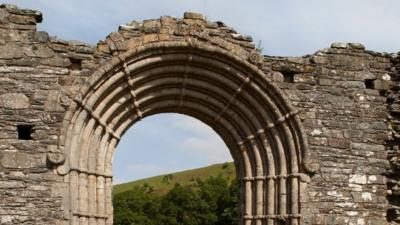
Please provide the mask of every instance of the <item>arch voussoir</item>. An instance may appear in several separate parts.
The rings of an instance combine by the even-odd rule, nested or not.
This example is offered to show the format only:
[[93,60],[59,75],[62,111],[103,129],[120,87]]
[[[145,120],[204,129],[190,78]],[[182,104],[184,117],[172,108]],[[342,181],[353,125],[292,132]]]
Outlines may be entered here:
[[[275,225],[284,220],[290,225],[298,225],[301,221],[301,206],[299,202],[300,181],[306,170],[308,161],[307,142],[302,133],[302,127],[295,109],[286,100],[282,91],[270,82],[258,67],[261,57],[252,50],[221,42],[199,40],[197,35],[205,35],[200,30],[200,34],[188,32],[188,36],[178,39],[169,36],[161,40],[148,42],[145,36],[141,40],[141,45],[125,49],[126,43],[114,43],[111,59],[93,73],[73,99],[70,111],[66,115],[59,145],[62,150],[68,156],[66,162],[58,168],[59,173],[65,176],[69,184],[68,200],[65,204],[70,224],[76,225],[91,224],[112,224],[112,205],[111,201],[112,179],[112,160],[116,146],[124,132],[136,122],[151,115],[166,112],[175,112],[192,116],[211,126],[223,139],[231,151],[237,167],[238,178],[241,183],[240,200],[240,224],[251,225]],[[201,24],[202,30],[207,26]],[[211,40],[208,36],[204,40]]]

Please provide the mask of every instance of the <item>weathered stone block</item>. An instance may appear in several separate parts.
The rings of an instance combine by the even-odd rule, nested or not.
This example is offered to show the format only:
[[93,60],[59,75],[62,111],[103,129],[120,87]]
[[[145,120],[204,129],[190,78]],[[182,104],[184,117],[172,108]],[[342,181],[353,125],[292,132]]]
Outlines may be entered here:
[[365,143],[357,143],[353,142],[351,145],[352,149],[355,149],[368,151],[381,152],[385,150],[385,146],[381,145]]
[[282,73],[275,71],[274,70],[271,74],[271,79],[276,82],[282,82],[284,81],[284,77]]
[[383,80],[374,80],[373,83],[373,87],[374,89],[383,90],[389,90],[391,88],[392,84],[392,82]]
[[147,20],[149,21],[144,21],[143,24],[143,29],[145,33],[159,33],[161,26],[161,25],[160,21],[156,20]]
[[39,46],[33,48],[33,52],[34,56],[36,56],[40,58],[48,58],[54,56],[54,51],[50,48],[46,46],[39,45]]
[[51,189],[51,195],[55,197],[62,197],[64,194],[66,190],[67,192],[67,183],[61,182],[57,182],[55,183],[54,183]]
[[330,138],[326,139],[328,140],[328,146],[335,148],[344,149],[348,149],[350,145],[350,143],[346,140],[334,138]]
[[344,131],[344,137],[349,139],[356,138],[361,138],[363,136],[363,132],[360,130],[347,129],[345,130]]
[[346,49],[347,47],[347,43],[337,42],[335,42],[331,44],[331,48],[339,48]]
[[71,62],[69,58],[60,57],[58,56],[54,56],[56,57],[47,58],[40,61],[41,64],[52,66],[59,67],[69,67],[71,64]]
[[35,32],[33,36],[33,40],[37,42],[44,43],[48,42],[49,40],[49,36],[47,32],[43,31],[37,31],[39,32]]
[[26,16],[20,15],[11,14],[8,16],[8,20],[13,23],[25,25],[34,25],[36,24],[36,20],[35,18],[30,16]]
[[42,20],[42,13],[38,11],[27,9],[21,9],[16,6],[17,5],[9,4],[1,4],[0,7],[5,9],[11,14],[25,16],[29,16],[35,18],[37,23],[40,23]]
[[33,168],[41,168],[46,167],[46,155],[44,154],[33,154],[17,152],[3,152],[2,151],[0,164],[5,168],[16,169]]
[[0,8],[0,23],[3,23],[4,24],[8,22],[8,19],[7,19],[9,15],[8,11],[6,9],[2,8]]
[[296,83],[304,83],[314,85],[317,83],[314,76],[313,76],[309,74],[295,74],[293,78],[293,81]]
[[27,98],[24,94],[18,93],[6,93],[8,94],[4,94],[0,95],[0,107],[2,107],[12,109],[25,109],[30,107],[30,103],[28,97]]
[[312,63],[319,64],[326,64],[330,61],[329,60],[326,56],[321,56],[315,55],[311,57],[310,60]]
[[156,34],[148,34],[143,37],[143,41],[144,45],[146,43],[154,42],[158,40],[158,35]]
[[201,20],[205,20],[205,19],[203,15],[199,13],[189,12],[185,12],[184,15],[184,19],[188,19]]
[[23,181],[15,181],[12,180],[8,181],[0,181],[0,189],[8,189],[25,188],[26,186]]
[[354,174],[349,176],[349,183],[354,184],[366,184],[367,182],[367,177],[366,175],[358,174]]
[[348,43],[348,45],[350,48],[359,49],[365,49],[365,46],[363,44],[359,43]]
[[325,85],[328,86],[334,85],[336,82],[336,81],[332,79],[328,79],[322,78],[320,79],[319,80],[319,84],[325,86]]
[[14,43],[9,43],[3,46],[0,46],[0,59],[16,59],[24,57],[24,54],[22,50],[21,52],[21,47]]
[[351,194],[354,202],[359,203],[365,203],[369,202],[372,203],[376,203],[376,198],[374,194],[370,192],[352,192]]
[[386,177],[381,175],[370,175],[369,174],[367,183],[370,184],[382,184],[382,185],[386,184]]

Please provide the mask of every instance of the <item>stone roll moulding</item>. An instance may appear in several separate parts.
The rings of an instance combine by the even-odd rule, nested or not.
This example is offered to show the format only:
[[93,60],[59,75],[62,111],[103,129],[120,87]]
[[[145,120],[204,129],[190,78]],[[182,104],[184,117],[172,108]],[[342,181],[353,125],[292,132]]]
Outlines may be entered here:
[[114,55],[109,61],[94,72],[75,97],[64,120],[59,146],[66,157],[65,163],[57,167],[58,174],[64,175],[69,191],[64,200],[65,217],[69,224],[112,224],[112,204],[111,200],[112,182],[112,160],[115,148],[124,132],[136,122],[144,118],[158,113],[173,112],[189,115],[206,123],[220,135],[229,148],[234,159],[240,184],[240,225],[272,225],[284,222],[294,225],[302,224],[300,196],[306,185],[309,173],[317,168],[309,162],[308,147],[298,115],[298,111],[290,105],[282,91],[270,82],[259,68],[248,60],[220,47],[191,38],[177,40],[161,41],[145,44]]

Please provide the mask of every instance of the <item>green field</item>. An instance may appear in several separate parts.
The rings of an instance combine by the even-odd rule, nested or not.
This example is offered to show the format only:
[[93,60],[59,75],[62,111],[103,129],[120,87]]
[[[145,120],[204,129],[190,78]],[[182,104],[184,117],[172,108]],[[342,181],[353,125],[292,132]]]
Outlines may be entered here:
[[124,192],[129,190],[133,187],[142,185],[147,184],[154,187],[154,193],[161,195],[166,193],[177,183],[184,185],[190,184],[195,179],[199,179],[204,180],[211,176],[216,176],[221,175],[224,177],[229,179],[229,181],[235,179],[236,175],[235,168],[233,162],[228,162],[226,163],[216,164],[201,168],[193,169],[174,173],[161,175],[157,176],[125,183],[114,185],[113,190],[113,194]]

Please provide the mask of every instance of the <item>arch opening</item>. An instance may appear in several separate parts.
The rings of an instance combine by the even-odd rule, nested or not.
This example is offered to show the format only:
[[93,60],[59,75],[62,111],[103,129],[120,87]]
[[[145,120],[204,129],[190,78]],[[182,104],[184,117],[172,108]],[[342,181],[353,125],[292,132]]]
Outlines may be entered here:
[[130,224],[211,224],[237,224],[238,214],[238,188],[235,168],[229,150],[221,138],[207,125],[192,117],[174,113],[163,113],[144,118],[133,125],[123,136],[118,145],[114,154],[113,165],[113,221],[115,225]]
[[106,65],[93,74],[85,86],[80,90],[81,94],[75,97],[69,113],[65,118],[66,124],[60,139],[60,145],[67,156],[66,163],[58,168],[59,173],[64,174],[69,187],[69,192],[64,205],[66,214],[71,224],[112,224],[112,206],[111,202],[112,174],[111,162],[115,148],[121,137],[130,126],[145,117],[161,113],[171,112],[184,114],[199,119],[214,129],[226,143],[234,159],[240,184],[240,217],[239,224],[254,225],[301,224],[301,192],[307,180],[308,148],[296,110],[287,102],[282,91],[275,87],[260,70],[229,52],[206,44],[182,42],[160,42],[143,46],[116,56]]
[[161,175],[165,175],[181,171],[195,169],[209,166],[215,164],[221,164],[229,162],[234,162],[228,148],[216,132],[206,124],[194,118],[182,114],[172,113],[162,113],[145,118],[128,129],[117,146],[113,159],[113,180],[114,186],[123,183]]

